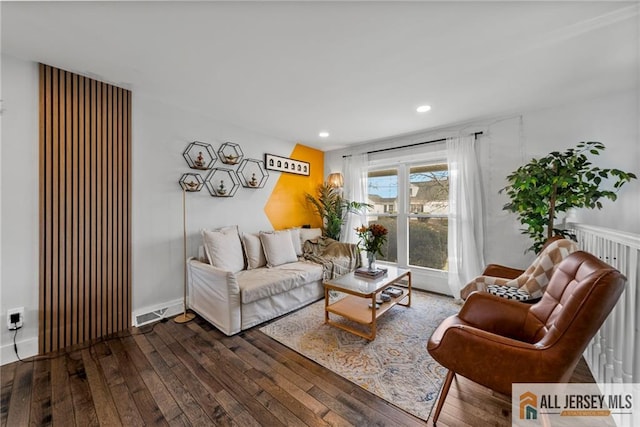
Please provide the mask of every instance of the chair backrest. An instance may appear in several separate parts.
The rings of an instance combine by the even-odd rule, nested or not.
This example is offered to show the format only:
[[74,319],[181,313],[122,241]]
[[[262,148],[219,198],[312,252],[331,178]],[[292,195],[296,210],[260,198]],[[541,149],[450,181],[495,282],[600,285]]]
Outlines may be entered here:
[[565,258],[556,268],[541,300],[530,308],[526,328],[530,337],[529,342],[534,342],[542,349],[550,350],[551,354],[563,358],[565,362],[572,361],[576,363],[591,339],[597,332],[613,309],[624,289],[626,278],[619,271],[587,252],[577,251]]

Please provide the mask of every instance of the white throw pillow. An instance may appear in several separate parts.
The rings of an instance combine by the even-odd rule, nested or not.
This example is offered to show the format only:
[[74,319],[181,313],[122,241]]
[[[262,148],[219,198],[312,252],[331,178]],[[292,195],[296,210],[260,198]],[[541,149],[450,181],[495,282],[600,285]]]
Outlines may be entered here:
[[308,240],[314,240],[322,236],[322,232],[321,228],[308,228],[310,229],[301,228],[300,231],[300,238],[301,244],[303,244]]
[[249,234],[243,233],[243,241],[245,252],[247,259],[247,270],[263,267],[266,265],[266,260],[262,245],[260,238],[258,234]]
[[264,252],[268,267],[273,267],[284,264],[298,261],[289,230],[282,230],[284,231],[268,232],[260,232],[260,238]]
[[297,227],[296,228],[292,228],[288,229],[290,231],[293,245],[294,247],[295,252],[297,256],[302,256],[303,254],[302,243],[300,236],[300,229],[301,228]]
[[242,247],[237,227],[225,227],[225,228],[211,231],[207,230],[202,230],[203,241],[208,261],[211,265],[224,270],[234,272],[238,272],[244,269],[244,259]]

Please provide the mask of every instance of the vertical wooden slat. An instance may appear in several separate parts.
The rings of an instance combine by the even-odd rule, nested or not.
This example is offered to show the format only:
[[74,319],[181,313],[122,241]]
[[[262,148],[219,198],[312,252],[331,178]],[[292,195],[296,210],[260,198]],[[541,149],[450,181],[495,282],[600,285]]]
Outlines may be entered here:
[[54,69],[52,78],[53,82],[52,89],[53,94],[52,117],[53,126],[52,143],[52,151],[53,155],[52,164],[52,228],[53,233],[52,240],[52,306],[50,307],[51,313],[51,328],[50,332],[51,348],[59,348],[59,288],[60,284],[59,265],[60,242],[59,233],[60,228],[59,217],[59,125],[58,121],[59,109],[59,94],[58,90],[59,76],[58,70]]
[[130,176],[131,124],[131,95],[128,91],[41,64],[39,87],[40,139],[39,176],[40,284],[39,343],[41,352],[47,352],[128,328],[131,318],[131,266],[130,262],[131,226]]
[[101,148],[101,185],[100,194],[102,202],[102,206],[99,211],[100,217],[99,222],[101,225],[101,245],[102,249],[101,266],[101,288],[100,293],[102,301],[102,309],[100,313],[100,317],[102,326],[102,335],[106,335],[109,333],[108,320],[105,315],[109,309],[108,269],[108,229],[107,225],[108,217],[108,206],[107,199],[108,195],[107,170],[108,165],[107,160],[108,152],[107,125],[108,121],[107,92],[106,85],[99,83],[99,89],[101,100],[100,108],[102,113],[98,115],[98,120],[102,122],[99,128],[101,131],[99,138],[99,145]]
[[46,236],[48,228],[46,222],[48,217],[46,203],[47,169],[46,143],[48,134],[47,130],[50,125],[50,120],[47,114],[47,103],[49,99],[49,95],[47,79],[48,75],[48,68],[43,64],[39,64],[39,169],[39,232],[40,236],[39,249],[39,275],[40,279],[39,294],[40,307],[39,314],[39,324],[43,326],[39,330],[39,351],[44,353],[45,341],[46,320],[45,315],[46,311],[42,309],[47,297],[47,265],[46,261],[47,257],[46,247],[48,241]]
[[74,210],[76,213],[76,230],[78,238],[76,247],[78,271],[77,276],[78,302],[78,310],[75,312],[78,319],[78,329],[77,342],[82,342],[86,340],[85,335],[85,309],[86,303],[85,284],[84,229],[84,196],[85,192],[84,179],[84,164],[85,160],[84,143],[84,111],[83,107],[84,85],[84,79],[80,76],[74,75],[75,105],[75,112],[78,125],[76,127],[76,141],[78,152],[77,160],[76,189],[78,196],[77,204]]
[[118,316],[117,321],[118,329],[123,329],[127,327],[124,321],[124,314],[122,294],[123,293],[122,268],[122,178],[122,138],[122,96],[123,90],[117,87],[117,111],[115,116],[117,125],[117,141],[116,158],[115,162],[116,166],[116,183],[115,187],[116,191],[116,228],[115,232],[116,250],[116,268],[117,308]]
[[126,209],[126,215],[125,219],[126,225],[126,246],[125,244],[126,264],[127,298],[126,310],[127,316],[127,325],[131,325],[132,321],[131,317],[132,311],[132,287],[131,254],[130,250],[131,246],[131,220],[132,216],[131,201],[132,196],[131,185],[131,154],[132,146],[131,141],[132,135],[131,131],[132,127],[131,118],[132,112],[131,108],[132,102],[132,93],[127,90],[127,106],[125,118],[127,123],[126,151],[125,172],[126,188],[126,195],[125,199]]
[[92,306],[92,338],[101,336],[101,329],[99,304],[101,304],[99,283],[100,279],[98,268],[101,252],[98,213],[101,208],[99,193],[100,179],[100,162],[98,161],[99,147],[97,117],[97,82],[94,80],[90,80],[90,123],[91,123],[89,144],[91,148],[91,184],[92,188],[91,197],[91,231],[92,235],[91,242],[91,286],[93,295]]
[[81,180],[83,187],[80,192],[84,202],[82,205],[82,214],[83,220],[82,227],[83,233],[81,245],[81,252],[84,262],[83,287],[85,290],[84,334],[83,341],[88,341],[91,337],[92,319],[91,302],[92,298],[91,281],[91,251],[93,247],[91,239],[91,172],[90,121],[90,90],[87,90],[88,86],[88,79],[80,77],[80,92],[81,132],[82,138],[81,145],[83,152],[81,170]]
[[[106,202],[105,217],[106,233],[105,237],[106,247],[106,291],[107,307],[104,313],[112,313],[113,307],[113,289],[112,260],[112,218],[113,214],[112,193],[112,184],[113,180],[112,171],[112,152],[114,144],[112,138],[112,121],[113,117],[112,110],[112,88],[109,86],[105,86],[106,92],[106,133],[105,156],[106,160],[105,183],[105,197]],[[113,317],[107,317],[107,334],[113,333]]]
[[64,226],[65,234],[65,280],[64,284],[65,294],[65,347],[72,343],[72,317],[74,302],[72,272],[73,233],[72,218],[73,193],[72,188],[72,171],[75,166],[72,161],[72,153],[73,147],[72,134],[72,116],[71,81],[71,73],[65,71],[65,91],[64,95],[65,115],[65,160],[66,168],[64,169],[65,175],[65,204],[64,208],[65,216],[65,222]]
[[72,312],[72,342],[81,342],[80,338],[82,325],[79,319],[83,310],[83,294],[79,285],[80,264],[79,263],[79,205],[80,201],[79,188],[79,174],[80,164],[79,160],[80,150],[78,143],[78,131],[79,127],[78,118],[78,77],[75,73],[71,75],[72,86],[71,90],[72,98],[72,162],[73,166],[72,173],[72,240],[73,244],[72,249],[72,274],[73,304],[77,307]]

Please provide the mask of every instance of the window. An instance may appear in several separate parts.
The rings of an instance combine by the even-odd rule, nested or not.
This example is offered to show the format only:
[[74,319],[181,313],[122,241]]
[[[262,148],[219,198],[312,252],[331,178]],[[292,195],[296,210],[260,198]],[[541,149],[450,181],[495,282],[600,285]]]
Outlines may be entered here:
[[416,267],[422,267],[439,270],[447,270],[447,253],[449,182],[447,163],[442,160],[438,161],[415,163],[403,163],[390,168],[370,169],[368,175],[368,202],[374,206],[368,213],[369,223],[378,223],[384,225],[389,231],[387,244],[383,249],[384,257],[378,256],[378,259]]
[[[431,268],[441,270],[447,270],[448,249],[447,245],[448,229],[448,214],[449,190],[448,169],[445,163],[410,166],[408,172],[410,211],[407,216],[408,224],[408,251],[409,265]],[[417,191],[411,191],[416,187]]]

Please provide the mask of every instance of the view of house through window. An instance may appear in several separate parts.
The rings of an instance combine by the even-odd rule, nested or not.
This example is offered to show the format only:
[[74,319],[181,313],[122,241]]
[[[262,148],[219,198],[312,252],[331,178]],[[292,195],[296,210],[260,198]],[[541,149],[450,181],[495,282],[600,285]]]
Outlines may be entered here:
[[449,201],[449,184],[447,164],[441,161],[436,163],[408,164],[395,167],[368,171],[368,201],[373,207],[368,214],[369,223],[378,223],[384,225],[389,231],[387,244],[383,248],[384,258],[378,255],[378,259],[394,262],[403,261],[408,265],[448,271],[447,258],[447,248]]

